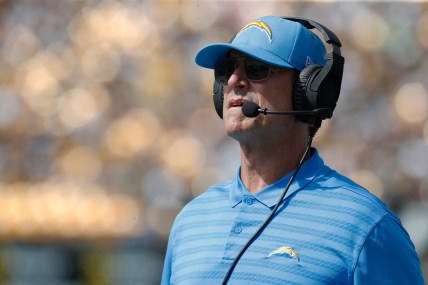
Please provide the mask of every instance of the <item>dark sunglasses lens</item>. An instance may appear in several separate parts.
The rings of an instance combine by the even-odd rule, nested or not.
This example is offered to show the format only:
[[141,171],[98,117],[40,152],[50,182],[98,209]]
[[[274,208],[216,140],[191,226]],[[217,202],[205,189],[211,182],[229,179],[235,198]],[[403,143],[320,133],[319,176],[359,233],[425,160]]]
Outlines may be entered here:
[[[245,74],[248,79],[252,81],[260,81],[265,79],[269,76],[270,72],[270,68],[268,64],[259,61],[244,59],[244,68]],[[231,58],[220,62],[216,65],[214,70],[215,72],[215,80],[220,83],[227,83],[227,82],[238,66],[239,62],[235,58]]]
[[215,80],[220,83],[227,83],[231,75],[232,75],[236,68],[237,64],[236,60],[231,59],[227,59],[218,63],[215,67],[214,71],[215,75]]
[[226,80],[228,81],[231,76],[234,72],[238,66],[238,62],[234,59],[230,59],[226,61],[225,68],[225,72]]
[[266,79],[269,75],[270,71],[270,68],[268,64],[258,61],[252,61],[246,60],[244,64],[244,70],[246,75],[249,80],[257,81]]

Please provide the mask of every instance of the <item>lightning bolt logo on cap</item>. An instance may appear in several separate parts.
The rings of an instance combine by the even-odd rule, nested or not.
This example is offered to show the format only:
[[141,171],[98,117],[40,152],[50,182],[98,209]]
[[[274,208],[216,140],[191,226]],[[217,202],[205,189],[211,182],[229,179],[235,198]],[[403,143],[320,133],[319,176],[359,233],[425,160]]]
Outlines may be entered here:
[[267,257],[269,257],[273,255],[285,255],[291,258],[293,258],[297,260],[298,261],[300,261],[300,257],[299,256],[292,248],[288,247],[279,247],[279,248],[274,250],[269,253]]
[[270,28],[265,22],[259,20],[248,23],[247,25],[246,25],[238,32],[236,36],[237,36],[242,32],[247,29],[251,27],[255,27],[259,29],[267,35],[269,39],[269,42],[272,42],[272,32]]

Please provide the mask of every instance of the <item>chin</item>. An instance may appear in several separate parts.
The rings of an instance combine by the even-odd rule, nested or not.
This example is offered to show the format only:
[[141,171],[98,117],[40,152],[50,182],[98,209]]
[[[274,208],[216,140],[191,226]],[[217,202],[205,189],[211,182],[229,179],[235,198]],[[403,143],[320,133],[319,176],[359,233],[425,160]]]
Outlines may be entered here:
[[249,128],[250,127],[246,118],[242,116],[238,116],[234,115],[235,116],[228,116],[224,119],[225,129],[228,134],[231,134],[237,132],[242,132]]
[[249,125],[242,122],[241,122],[237,124],[230,124],[226,126],[226,132],[228,136],[241,143],[249,143],[255,140],[256,138],[259,134],[260,128],[256,128],[253,124]]

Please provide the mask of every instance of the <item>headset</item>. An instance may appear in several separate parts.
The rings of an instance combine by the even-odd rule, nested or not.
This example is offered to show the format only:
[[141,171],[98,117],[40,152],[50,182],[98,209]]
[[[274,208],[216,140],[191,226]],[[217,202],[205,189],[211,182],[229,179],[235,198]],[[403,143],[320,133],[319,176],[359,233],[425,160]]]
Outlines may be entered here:
[[[320,108],[326,108],[332,110],[328,116],[320,117],[315,116],[314,122],[314,115],[296,115],[296,118],[302,122],[309,124],[313,124],[319,127],[323,119],[331,118],[337,102],[340,92],[343,73],[344,58],[341,54],[340,48],[342,45],[338,37],[330,30],[326,27],[310,19],[293,17],[282,17],[284,19],[300,23],[307,29],[316,29],[322,34],[324,41],[330,45],[330,51],[323,55],[327,63],[323,66],[312,64],[308,65],[301,71],[297,77],[294,85],[292,98],[294,111],[299,111],[314,110]],[[224,85],[214,80],[213,89],[213,101],[216,112],[220,118],[223,118]],[[236,35],[229,41],[232,42]]]

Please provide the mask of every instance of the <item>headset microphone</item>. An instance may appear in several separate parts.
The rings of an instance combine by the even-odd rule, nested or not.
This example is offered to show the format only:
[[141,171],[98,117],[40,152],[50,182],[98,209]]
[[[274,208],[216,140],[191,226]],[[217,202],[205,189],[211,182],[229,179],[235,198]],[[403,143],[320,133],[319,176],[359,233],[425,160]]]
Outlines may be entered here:
[[247,117],[251,118],[256,117],[260,114],[269,115],[267,114],[280,115],[311,115],[316,118],[321,119],[331,118],[333,111],[329,108],[319,108],[312,110],[289,111],[270,111],[266,108],[262,108],[257,104],[253,102],[249,101],[243,104],[242,109],[242,113]]

